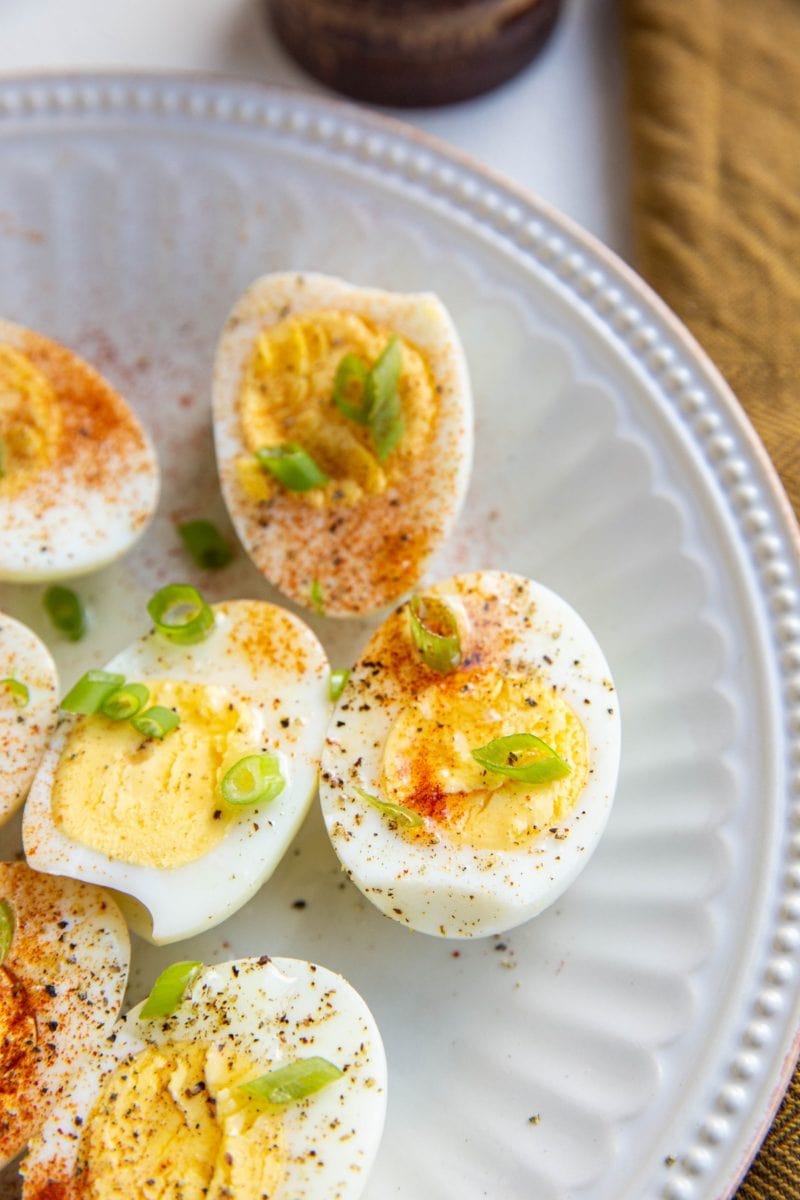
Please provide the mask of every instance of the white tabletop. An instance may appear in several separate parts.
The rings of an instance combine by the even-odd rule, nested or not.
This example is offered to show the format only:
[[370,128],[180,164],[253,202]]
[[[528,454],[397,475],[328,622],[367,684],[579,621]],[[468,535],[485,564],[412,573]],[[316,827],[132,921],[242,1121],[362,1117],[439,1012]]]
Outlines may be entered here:
[[[513,81],[476,100],[440,109],[390,111],[463,150],[531,190],[578,221],[623,256],[630,258],[624,89],[619,21],[615,0],[565,0],[560,24],[542,55]],[[324,89],[297,67],[276,41],[267,22],[265,0],[53,0],[0,0],[0,73],[83,68],[137,68],[218,72],[323,93]]]

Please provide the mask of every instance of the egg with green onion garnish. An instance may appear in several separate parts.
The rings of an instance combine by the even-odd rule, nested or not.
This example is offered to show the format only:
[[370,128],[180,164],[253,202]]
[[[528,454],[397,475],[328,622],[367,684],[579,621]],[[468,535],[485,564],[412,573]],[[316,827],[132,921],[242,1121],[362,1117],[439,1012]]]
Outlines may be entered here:
[[100,669],[87,672],[62,698],[62,719],[34,781],[23,815],[23,840],[28,861],[39,870],[75,877],[114,888],[135,929],[158,944],[175,941],[212,927],[242,906],[272,873],[303,820],[315,791],[322,743],[331,706],[328,663],[321,645],[303,621],[281,608],[258,600],[234,600],[211,606],[189,585],[170,585],[155,595],[147,606],[156,628]]
[[447,937],[483,936],[505,931],[531,918],[556,899],[587,863],[608,820],[616,786],[620,747],[619,707],[608,665],[591,631],[569,604],[547,588],[523,577],[500,572],[475,572],[435,585],[396,610],[371,638],[341,691],[323,753],[320,794],[328,835],[349,877],[383,913],[419,931]]
[[18,809],[26,796],[49,739],[56,727],[58,707],[58,680],[56,666],[47,648],[34,633],[19,621],[0,613],[0,825],[4,825]]
[[119,909],[107,893],[79,882],[38,874],[24,863],[0,863],[0,1109],[0,1168],[13,1159],[42,1125],[59,1099],[70,1096],[73,1078],[104,1043],[118,1015],[126,985],[130,952],[128,931]]
[[149,999],[131,1011],[35,1140],[23,1165],[25,1200],[44,1200],[52,1194],[125,1200],[140,1196],[233,1197],[237,1200],[356,1200],[362,1193],[381,1138],[386,1104],[386,1064],[379,1031],[364,1001],[344,979],[324,967],[294,959],[262,957],[218,964],[176,963],[155,980]]
[[254,563],[271,582],[300,605],[331,616],[352,616],[385,608],[407,594],[420,579],[430,559],[454,526],[467,487],[472,457],[472,401],[466,361],[455,327],[442,302],[432,294],[402,294],[362,287],[316,273],[278,273],[257,279],[237,302],[221,334],[214,367],[213,406],[216,450],[223,494],[238,534]]
[[15,581],[44,581],[89,573],[121,556],[139,538],[156,509],[159,486],[158,464],[151,441],[124,399],[96,370],[61,344],[24,327],[0,320],[0,579]]

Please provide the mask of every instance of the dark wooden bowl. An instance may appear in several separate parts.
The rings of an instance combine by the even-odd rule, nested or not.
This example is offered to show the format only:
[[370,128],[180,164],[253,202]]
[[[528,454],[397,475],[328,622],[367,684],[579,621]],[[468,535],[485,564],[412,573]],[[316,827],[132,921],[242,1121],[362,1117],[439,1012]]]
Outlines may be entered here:
[[534,58],[556,25],[561,0],[268,0],[274,30],[289,52],[309,73],[334,89],[356,99],[393,106],[425,106],[445,104],[475,96],[509,79]]

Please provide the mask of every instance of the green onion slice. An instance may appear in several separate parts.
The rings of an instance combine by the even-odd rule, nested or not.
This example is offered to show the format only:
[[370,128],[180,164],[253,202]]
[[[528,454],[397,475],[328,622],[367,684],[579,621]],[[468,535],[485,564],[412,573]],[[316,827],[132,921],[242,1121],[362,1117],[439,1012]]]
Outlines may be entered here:
[[422,816],[413,810],[387,801],[384,801],[353,784],[354,791],[364,800],[379,812],[397,825],[404,828],[411,828],[420,826],[424,824]]
[[85,609],[79,596],[72,590],[60,585],[52,585],[45,591],[43,599],[44,606],[54,626],[70,640],[78,641],[85,635],[87,628]]
[[178,533],[187,551],[197,566],[204,569],[215,570],[225,567],[233,558],[233,551],[214,524],[206,520],[198,519],[178,524]]
[[125,683],[124,675],[100,670],[90,670],[83,675],[62,699],[60,707],[69,712],[88,715],[97,713],[107,699]]
[[341,695],[343,691],[350,674],[350,669],[337,669],[331,671],[329,681],[329,694],[331,701],[336,702]]
[[147,610],[158,631],[174,643],[183,645],[194,644],[205,640],[214,628],[214,613],[198,590],[190,585],[182,584],[172,584],[160,589],[147,603]]
[[6,474],[6,467],[7,455],[6,446],[4,440],[0,437],[0,479],[4,478]]
[[4,689],[10,696],[16,707],[22,708],[26,707],[30,699],[30,694],[28,686],[23,682],[14,678],[8,677],[0,680],[0,689]]
[[286,443],[281,445],[262,447],[255,451],[255,455],[261,467],[269,471],[289,491],[304,492],[328,483],[328,477],[321,469],[307,451],[297,443]]
[[391,338],[369,373],[365,387],[370,428],[378,459],[383,462],[404,435],[404,425],[400,396],[397,388],[402,362],[402,350],[400,340],[396,336]]
[[455,615],[448,605],[438,597],[426,597],[415,593],[409,604],[409,616],[411,636],[418,653],[427,666],[440,673],[448,673],[455,669],[461,660],[461,648],[459,628]]
[[170,1016],[178,1009],[186,992],[203,965],[202,961],[178,961],[165,968],[157,978],[149,995],[139,1013],[140,1018],[146,1019]]
[[110,693],[103,701],[100,706],[100,712],[113,721],[128,720],[135,716],[148,701],[150,693],[146,685],[139,683],[130,683],[120,687]]
[[310,600],[314,611],[323,616],[325,612],[324,601],[324,595],[322,587],[318,579],[314,579],[311,583],[309,591]]
[[179,726],[181,717],[172,709],[156,705],[131,718],[131,725],[145,737],[161,740],[167,734]]
[[261,753],[246,756],[233,765],[221,780],[220,791],[224,800],[233,805],[245,805],[270,802],[281,793],[285,785],[285,780],[281,772],[279,762],[276,756],[268,753]]
[[299,1059],[246,1083],[239,1085],[239,1090],[260,1100],[277,1105],[285,1105],[302,1099],[317,1092],[343,1076],[344,1072],[326,1059],[318,1056]]
[[[405,428],[398,385],[402,364],[402,346],[399,338],[393,335],[371,368],[357,355],[351,353],[344,356],[338,365],[334,385],[333,402],[345,416],[362,425],[369,426],[378,459],[382,462],[402,438]],[[361,388],[361,402],[358,406],[350,403],[355,385]]]
[[1,966],[9,952],[12,943],[15,930],[15,916],[13,908],[8,900],[2,899],[0,903],[0,964]]
[[512,779],[529,783],[545,783],[565,777],[571,773],[571,768],[547,743],[531,733],[517,733],[493,740],[483,747],[471,750],[472,757],[481,765],[489,770],[506,776]]
[[[364,360],[354,353],[348,353],[342,359],[337,368],[334,384],[333,403],[345,416],[360,424],[365,425],[369,424],[369,411],[367,405],[367,393],[366,384],[369,372]],[[352,396],[356,384],[361,398],[360,406],[353,405],[348,398]]]

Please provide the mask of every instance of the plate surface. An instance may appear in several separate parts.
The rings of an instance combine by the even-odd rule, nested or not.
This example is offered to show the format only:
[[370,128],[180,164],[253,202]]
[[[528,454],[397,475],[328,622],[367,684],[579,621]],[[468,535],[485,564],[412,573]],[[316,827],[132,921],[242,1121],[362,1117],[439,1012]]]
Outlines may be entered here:
[[[487,566],[526,573],[565,595],[593,628],[616,676],[623,716],[623,764],[616,804],[604,840],[583,875],[555,907],[507,937],[457,944],[414,934],[381,916],[344,880],[314,812],[276,875],[237,917],[178,949],[135,946],[129,1002],[145,994],[157,970],[175,957],[217,960],[258,952],[310,958],[343,973],[366,998],[384,1034],[391,1076],[387,1130],[366,1199],[679,1200],[730,1196],[763,1134],[794,1062],[799,1011],[800,883],[800,632],[796,529],[771,467],[724,383],[675,320],[620,262],[561,217],[444,148],[348,106],[248,86],[190,79],[87,76],[4,81],[0,86],[0,314],[65,341],[96,364],[127,396],[155,438],[165,475],[161,511],[141,544],[123,561],[79,583],[94,617],[90,637],[76,646],[57,641],[41,614],[41,587],[0,587],[0,608],[28,622],[53,648],[65,687],[148,626],[143,603],[156,587],[178,576],[198,583],[215,599],[248,594],[276,598],[243,556],[215,577],[192,572],[174,535],[174,520],[203,514],[229,530],[215,481],[209,415],[209,371],[220,325],[240,290],[267,269],[318,269],[389,289],[435,289],[449,306],[466,345],[477,405],[475,470],[465,511],[432,576]],[[335,665],[348,663],[373,626],[311,618]],[[0,837],[4,858],[20,849],[17,823]]]

